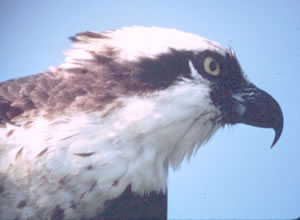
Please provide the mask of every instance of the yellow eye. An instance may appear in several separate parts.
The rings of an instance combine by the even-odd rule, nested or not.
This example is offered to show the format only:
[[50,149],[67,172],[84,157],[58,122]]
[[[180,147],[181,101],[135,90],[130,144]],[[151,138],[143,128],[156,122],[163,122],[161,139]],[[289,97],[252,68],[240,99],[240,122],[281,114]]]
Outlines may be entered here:
[[207,57],[204,59],[203,66],[205,71],[209,74],[216,76],[220,74],[220,67],[219,63],[213,58],[211,57]]

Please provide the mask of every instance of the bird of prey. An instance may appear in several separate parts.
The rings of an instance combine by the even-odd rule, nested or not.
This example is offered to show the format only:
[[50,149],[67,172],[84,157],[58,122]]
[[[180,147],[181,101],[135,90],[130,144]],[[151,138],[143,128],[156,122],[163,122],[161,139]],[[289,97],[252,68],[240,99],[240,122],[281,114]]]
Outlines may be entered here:
[[165,28],[136,26],[105,32],[82,32],[71,38],[73,45],[62,65],[41,73],[0,83],[0,219],[107,219],[114,218],[131,219],[154,218],[167,219],[167,185],[168,169],[178,167],[184,158],[188,158],[221,127],[241,123],[275,130],[275,137],[272,146],[279,140],[283,126],[283,116],[279,104],[266,92],[258,88],[246,78],[232,49],[224,48],[218,43],[193,34]]

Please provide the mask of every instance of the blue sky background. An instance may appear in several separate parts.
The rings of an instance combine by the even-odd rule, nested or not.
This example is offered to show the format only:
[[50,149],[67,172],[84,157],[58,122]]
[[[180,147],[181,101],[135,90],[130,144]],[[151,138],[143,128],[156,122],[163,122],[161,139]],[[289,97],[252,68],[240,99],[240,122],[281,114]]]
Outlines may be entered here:
[[70,48],[71,43],[67,38],[78,32],[89,30],[106,30],[135,25],[171,27],[201,35],[218,41],[225,46],[231,46],[236,52],[242,66],[251,81],[272,95],[281,105],[284,115],[285,123],[282,137],[274,148],[270,149],[274,134],[272,130],[240,125],[223,128],[189,161],[185,161],[177,172],[170,171],[169,182],[169,219],[240,218],[246,219],[269,218],[294,218],[300,216],[300,106],[300,1],[295,0],[269,1],[254,0],[248,1],[199,1],[178,1],[174,0],[156,1],[87,0],[81,1],[70,0],[34,1],[0,0],[0,81],[36,73],[48,69],[50,65],[60,65],[64,58],[62,52]]

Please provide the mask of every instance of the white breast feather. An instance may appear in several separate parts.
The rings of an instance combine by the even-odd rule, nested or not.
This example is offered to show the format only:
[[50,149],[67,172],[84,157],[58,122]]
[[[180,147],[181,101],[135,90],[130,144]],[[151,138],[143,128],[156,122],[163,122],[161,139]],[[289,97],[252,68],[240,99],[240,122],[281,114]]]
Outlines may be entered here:
[[[122,102],[122,106],[104,117],[102,117],[104,111],[85,114],[76,113],[60,116],[50,121],[41,116],[35,119],[30,129],[8,125],[7,129],[0,129],[0,140],[5,147],[1,147],[0,158],[0,173],[7,175],[5,184],[10,191],[4,197],[0,198],[0,213],[7,213],[4,217],[14,218],[14,216],[20,214],[20,218],[34,217],[35,210],[44,210],[41,216],[50,216],[49,210],[53,208],[53,204],[59,204],[65,211],[65,218],[75,218],[84,213],[90,217],[94,216],[104,202],[120,195],[129,183],[133,191],[142,194],[152,191],[165,191],[169,164],[174,168],[178,167],[185,156],[190,156],[194,150],[209,138],[220,125],[210,119],[218,117],[220,113],[214,106],[209,103],[209,88],[183,81],[182,82],[165,90],[153,93],[145,97],[139,96],[116,100]],[[15,207],[20,200],[27,200],[26,209],[21,215],[15,208],[13,213],[3,212],[10,207]],[[15,130],[10,137],[5,136],[10,130]],[[77,205],[76,210],[71,208],[75,201]]]

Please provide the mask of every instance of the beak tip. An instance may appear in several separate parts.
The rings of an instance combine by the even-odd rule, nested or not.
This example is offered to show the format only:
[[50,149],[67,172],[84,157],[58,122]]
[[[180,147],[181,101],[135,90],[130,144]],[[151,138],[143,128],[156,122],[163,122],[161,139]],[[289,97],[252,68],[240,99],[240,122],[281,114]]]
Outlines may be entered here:
[[270,148],[272,149],[276,143],[277,141],[274,140]]
[[283,120],[281,120],[280,126],[274,128],[275,134],[275,136],[273,142],[271,146],[272,149],[278,141],[281,135],[283,126]]

